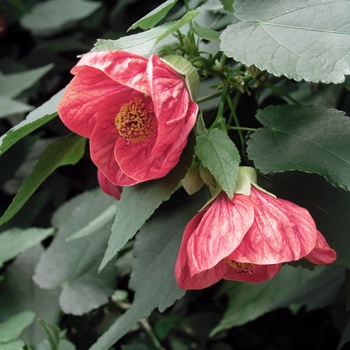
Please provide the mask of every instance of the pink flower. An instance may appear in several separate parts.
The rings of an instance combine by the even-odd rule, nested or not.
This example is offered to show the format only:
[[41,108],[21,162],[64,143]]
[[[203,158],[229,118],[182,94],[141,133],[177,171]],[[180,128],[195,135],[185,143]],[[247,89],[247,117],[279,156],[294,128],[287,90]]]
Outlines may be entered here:
[[275,276],[284,262],[298,260],[304,257],[315,264],[332,264],[336,258],[336,252],[329,247],[325,239],[317,229],[314,221],[307,210],[289,201],[276,198],[259,187],[251,177],[253,168],[241,167],[239,175],[237,190],[232,200],[223,192],[203,210],[190,221],[185,230],[175,268],[175,273],[180,289],[200,289],[210,286],[223,279],[252,282],[262,282]]
[[122,187],[115,185],[106,178],[100,170],[98,170],[97,174],[97,178],[100,186],[103,192],[119,200],[121,195]]
[[188,136],[195,123],[198,110],[197,104],[193,102],[184,77],[156,55],[152,55],[149,59],[123,51],[106,51],[85,54],[71,71],[75,76],[67,87],[58,107],[59,114],[64,124],[74,132],[90,139],[90,151],[92,160],[113,185],[127,186],[165,176],[178,162],[187,141]]

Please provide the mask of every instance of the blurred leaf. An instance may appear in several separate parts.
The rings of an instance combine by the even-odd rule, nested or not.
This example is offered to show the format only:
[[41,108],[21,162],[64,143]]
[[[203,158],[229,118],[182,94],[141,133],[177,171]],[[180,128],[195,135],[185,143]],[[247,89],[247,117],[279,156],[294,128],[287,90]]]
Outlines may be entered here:
[[16,214],[35,191],[46,179],[50,175],[60,166],[76,164],[84,154],[86,139],[76,135],[71,135],[67,137],[53,142],[44,152],[31,173],[24,181],[16,196],[14,197],[12,202],[8,208],[0,219],[0,225],[8,221]]
[[2,118],[10,116],[15,114],[27,112],[35,108],[31,106],[21,102],[17,101],[5,96],[0,95],[0,118]]
[[181,205],[170,210],[166,208],[162,211],[162,209],[143,226],[137,236],[134,252],[135,258],[134,268],[131,276],[130,287],[135,290],[135,297],[131,308],[118,318],[89,350],[107,350],[124,335],[140,320],[145,317],[149,316],[153,309],[157,307],[161,313],[178,299],[182,297],[185,291],[178,288],[174,273],[174,268],[183,232],[186,225],[204,203],[204,199],[193,194],[186,202],[186,206]]
[[228,26],[221,36],[221,49],[228,56],[243,63],[247,66],[254,65],[277,76],[285,75],[287,77],[298,81],[302,80],[329,83],[341,83],[350,72],[350,55],[347,49],[350,44],[350,31],[348,15],[350,11],[350,3],[346,0],[329,1],[319,0],[311,0],[306,2],[302,0],[287,1],[283,0],[269,0],[265,1],[245,0],[234,1],[235,15],[241,22]]
[[97,2],[78,0],[51,0],[39,3],[33,8],[31,12],[23,16],[20,21],[23,27],[31,31],[34,35],[47,36],[55,34],[73,25],[78,21],[89,16],[101,6],[101,4]]
[[64,90],[62,90],[55,94],[51,99],[46,102],[41,106],[29,113],[25,120],[24,120],[12,128],[5,134],[0,137],[0,156],[13,145],[18,141],[30,133],[46,123],[53,118],[57,116],[57,105],[63,94]]
[[201,38],[210,41],[220,41],[219,36],[220,38],[220,33],[215,30],[209,28],[203,27],[196,22],[194,20],[193,25],[195,34],[196,34]]
[[5,343],[0,343],[0,350],[23,350],[25,346],[24,342],[20,340],[15,340],[10,342],[3,344]]
[[234,0],[220,0],[220,1],[222,4],[225,10],[230,11],[228,12],[233,12],[234,10],[233,6],[234,2]]
[[177,0],[167,0],[159,6],[142,18],[132,25],[128,30],[128,31],[139,27],[140,28],[144,30],[152,28],[162,20],[177,2]]
[[39,320],[39,322],[43,327],[48,337],[48,341],[49,341],[51,348],[51,350],[58,350],[58,346],[60,342],[60,334],[61,332],[58,326],[55,325],[47,322],[44,320]]
[[35,313],[31,311],[24,311],[20,313],[13,316],[0,324],[0,343],[5,343],[16,339],[23,331],[27,327],[33,322],[35,317]]
[[49,64],[42,67],[29,70],[17,73],[14,73],[5,75],[0,73],[0,94],[7,97],[12,98],[19,95],[19,94],[32,86],[43,76],[50,70],[53,68],[54,64]]
[[350,119],[341,111],[312,106],[284,106],[271,106],[263,110],[259,110],[256,117],[265,127],[259,129],[251,135],[247,151],[249,158],[254,161],[255,166],[263,173],[280,172],[291,170],[295,170],[312,173],[316,173],[324,177],[335,186],[350,190]]
[[44,229],[38,228],[32,228],[24,229],[14,228],[0,233],[0,267],[7,261],[13,259],[20,253],[33,246],[37,244],[49,236],[54,232],[53,228]]
[[236,147],[226,133],[217,128],[211,130],[206,134],[199,135],[196,140],[197,141],[195,149],[196,150],[196,154],[202,163],[212,174],[230,198],[234,197],[233,196],[240,160],[240,156]]
[[[55,290],[50,291],[41,289],[33,282],[32,278],[35,269],[44,250],[40,245],[38,245],[27,250],[16,258],[15,262],[10,266],[5,274],[5,279],[0,285],[0,320],[4,320],[18,313],[28,309],[33,310],[38,318],[44,319],[49,322],[58,322],[58,319],[60,311],[58,303],[58,292]],[[26,329],[24,333],[26,338],[31,344],[35,345],[45,338],[45,332],[38,322],[34,322],[31,326]]]
[[106,303],[114,288],[115,268],[111,263],[102,273],[98,273],[98,267],[101,261],[110,232],[111,222],[97,229],[94,233],[87,236],[82,239],[78,239],[67,242],[67,238],[88,225],[93,217],[98,216],[116,200],[104,194],[99,188],[98,190],[85,193],[64,204],[55,214],[53,223],[58,229],[55,239],[43,255],[37,267],[33,280],[43,289],[61,289],[59,300],[60,306],[65,313],[77,315],[82,315]]
[[182,155],[178,164],[163,178],[128,187],[124,187],[120,199],[117,203],[117,209],[116,214],[112,228],[112,233],[108,242],[108,246],[99,269],[101,271],[106,265],[117,253],[136,233],[159,206],[163,202],[169,199],[182,179],[185,175],[192,161],[193,153],[193,145],[190,135],[188,143]]
[[[236,282],[228,282],[224,285],[225,291],[229,299],[229,303],[226,311],[221,321],[213,330],[211,336],[222,330],[244,324],[266,313],[289,303],[303,303],[312,302],[312,295],[316,295],[320,292],[319,285],[313,283],[318,280],[320,281],[326,276],[325,284],[330,281],[327,276],[334,273],[335,277],[330,279],[333,281],[337,278],[342,277],[342,282],[344,282],[344,270],[340,269],[336,270],[330,269],[323,275],[319,275],[328,268],[326,267],[319,267],[313,271],[301,268],[296,268],[285,265],[273,279],[259,284],[252,284]],[[329,304],[334,301],[333,294],[331,299],[328,300]],[[292,300],[295,295],[296,299]],[[336,292],[340,291],[337,288]],[[339,284],[336,285],[340,288]],[[303,289],[307,286],[306,290]]]
[[92,52],[108,50],[124,50],[133,53],[141,55],[146,55],[151,53],[157,43],[189,22],[196,16],[200,13],[200,9],[187,12],[181,19],[175,22],[169,22],[159,26],[140,33],[128,36],[115,40],[108,40],[98,39],[93,48]]

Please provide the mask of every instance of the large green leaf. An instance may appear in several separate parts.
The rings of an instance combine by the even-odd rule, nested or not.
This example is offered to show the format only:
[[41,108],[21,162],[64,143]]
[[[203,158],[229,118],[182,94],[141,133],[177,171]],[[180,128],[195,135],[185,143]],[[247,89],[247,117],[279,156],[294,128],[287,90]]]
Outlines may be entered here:
[[16,257],[20,253],[33,246],[37,244],[46,238],[54,232],[53,228],[44,229],[38,228],[32,228],[24,229],[14,228],[0,233],[0,267],[7,261]]
[[82,0],[50,0],[48,1],[38,3],[31,11],[23,16],[20,21],[23,27],[29,30],[36,35],[46,36],[54,34],[63,30],[68,26],[72,26],[75,22],[84,18],[90,15],[102,5],[97,2],[86,1]]
[[164,24],[159,26],[140,33],[128,36],[115,40],[110,40],[98,39],[93,48],[92,51],[116,50],[124,50],[133,53],[141,55],[147,55],[152,52],[157,43],[172,33],[176,31],[189,22],[196,16],[200,13],[200,9],[187,12],[181,19],[175,22],[168,22]]
[[350,74],[350,33],[349,20],[350,4],[348,0],[325,1],[321,0],[295,0],[291,1],[285,0],[267,0],[263,1],[249,0],[236,0],[234,4],[235,15],[241,22],[229,26],[221,35],[221,48],[228,56],[249,66],[254,65],[277,76],[284,75],[289,78],[299,81],[303,79],[307,81],[331,83],[340,83],[344,81],[346,75]]
[[256,117],[265,127],[260,129],[253,133],[249,141],[247,150],[249,158],[254,161],[255,166],[263,173],[280,172],[291,170],[295,170],[312,173],[316,173],[324,177],[335,186],[350,190],[350,119],[341,111],[321,107],[305,106],[272,106],[263,110],[259,110]]
[[130,30],[138,28],[138,27],[143,29],[144,30],[152,28],[162,20],[176,3],[178,1],[176,0],[167,0],[159,6],[143,17],[131,26],[128,30]]
[[[15,262],[6,271],[4,280],[0,285],[0,320],[5,320],[17,313],[27,310],[33,310],[38,318],[44,319],[49,322],[56,323],[59,319],[60,309],[58,303],[58,290],[44,290],[40,288],[34,283],[32,278],[36,267],[44,250],[42,246],[38,245],[27,250],[16,258]],[[38,322],[34,322],[24,331],[25,337],[33,346],[45,339],[45,333],[42,327]]]
[[36,109],[29,113],[25,120],[24,120],[12,128],[5,134],[0,137],[0,155],[1,155],[14,144],[21,139],[30,133],[46,123],[53,118],[57,116],[57,106],[63,94],[64,90],[61,90],[52,97],[52,98]]
[[136,291],[132,306],[128,311],[118,318],[89,350],[107,350],[119,339],[124,335],[141,319],[148,316],[154,308],[158,308],[161,312],[171,305],[184,294],[185,291],[178,289],[174,274],[174,267],[180,244],[185,226],[203,204],[204,200],[198,196],[193,196],[183,205],[169,209],[167,206],[148,221],[142,228],[137,236],[134,253],[135,257],[134,269],[131,276],[130,287]]
[[37,68],[17,73],[14,73],[5,75],[0,73],[0,95],[5,96],[11,98],[18,96],[22,92],[32,86],[43,76],[50,70],[53,68],[54,64],[49,64],[42,67]]
[[46,179],[50,175],[60,166],[76,164],[84,154],[86,139],[76,135],[71,135],[67,137],[53,142],[44,152],[40,157],[38,162],[29,176],[24,181],[21,187],[8,208],[0,219],[0,225],[8,221],[17,213],[36,190]]
[[85,193],[64,204],[55,214],[53,221],[54,226],[59,229],[53,242],[43,255],[37,267],[33,279],[42,289],[61,289],[59,302],[63,312],[80,316],[106,303],[113,290],[115,274],[115,268],[112,263],[102,272],[98,274],[98,267],[101,261],[110,232],[111,221],[103,226],[97,226],[94,233],[79,239],[66,241],[71,235],[89,225],[94,217],[98,216],[111,206],[115,199],[104,194],[100,189]]
[[196,140],[196,154],[202,163],[212,174],[230,198],[233,197],[235,185],[237,178],[240,160],[240,155],[235,145],[225,133],[219,129],[212,129],[207,133],[198,136]]
[[[318,307],[324,306],[333,302],[345,278],[344,269],[330,270],[322,275],[325,268],[318,267],[314,272],[306,269],[284,266],[274,278],[268,281],[258,284],[230,282],[226,284],[225,289],[229,299],[229,303],[226,311],[221,321],[211,333],[214,334],[221,330],[244,324],[249,321],[253,320],[267,312],[271,311],[279,307],[291,305],[294,303],[301,305],[309,303]],[[333,289],[330,295],[326,293],[326,300],[322,299],[319,304],[316,304],[312,297],[319,294],[325,293],[325,290],[319,291],[320,282],[324,282],[322,287]]]
[[185,175],[192,161],[193,147],[191,138],[190,136],[188,144],[183,153],[179,162],[175,168],[171,170],[169,174],[163,178],[133,186],[123,188],[121,198],[117,204],[117,210],[106,252],[100,267],[100,271],[136,233],[159,206],[163,202],[169,199],[175,190],[181,180]]

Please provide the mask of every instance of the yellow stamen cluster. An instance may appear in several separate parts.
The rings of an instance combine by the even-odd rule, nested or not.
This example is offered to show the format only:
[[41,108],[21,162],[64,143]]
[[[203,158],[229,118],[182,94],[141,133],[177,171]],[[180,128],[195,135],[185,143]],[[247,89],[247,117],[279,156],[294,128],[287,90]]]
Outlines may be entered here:
[[253,265],[252,263],[243,263],[234,261],[226,258],[225,261],[227,264],[237,270],[238,273],[249,273],[251,276],[253,273],[251,269],[252,269]]
[[154,134],[156,125],[155,117],[152,109],[146,109],[146,108],[141,98],[136,98],[123,104],[120,109],[115,119],[115,125],[119,132],[120,136],[124,138],[128,143],[131,142],[137,143],[143,141],[147,139]]

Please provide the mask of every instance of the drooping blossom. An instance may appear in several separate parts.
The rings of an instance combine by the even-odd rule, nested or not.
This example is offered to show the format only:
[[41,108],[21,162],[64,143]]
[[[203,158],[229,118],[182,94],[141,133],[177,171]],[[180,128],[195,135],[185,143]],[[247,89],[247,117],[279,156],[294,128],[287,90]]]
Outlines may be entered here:
[[119,186],[128,186],[142,182],[163,177],[176,165],[187,142],[188,136],[195,123],[199,107],[191,98],[191,94],[186,83],[187,79],[155,54],[148,58],[123,51],[105,51],[85,54],[71,71],[75,76],[67,87],[58,107],[59,116],[67,127],[74,132],[90,139],[90,154],[93,161],[110,182]]
[[121,195],[122,189],[122,187],[115,185],[106,178],[102,172],[98,169],[97,174],[97,176],[98,182],[103,192],[119,200]]
[[317,229],[315,223],[307,210],[289,201],[277,198],[256,185],[256,173],[254,169],[249,167],[240,167],[234,198],[231,199],[223,192],[201,211],[190,221],[185,230],[175,268],[175,273],[180,289],[201,289],[212,285],[222,279],[252,282],[262,282],[275,276],[284,263],[305,258],[315,264],[332,264],[336,258],[336,252],[330,248],[322,234]]

